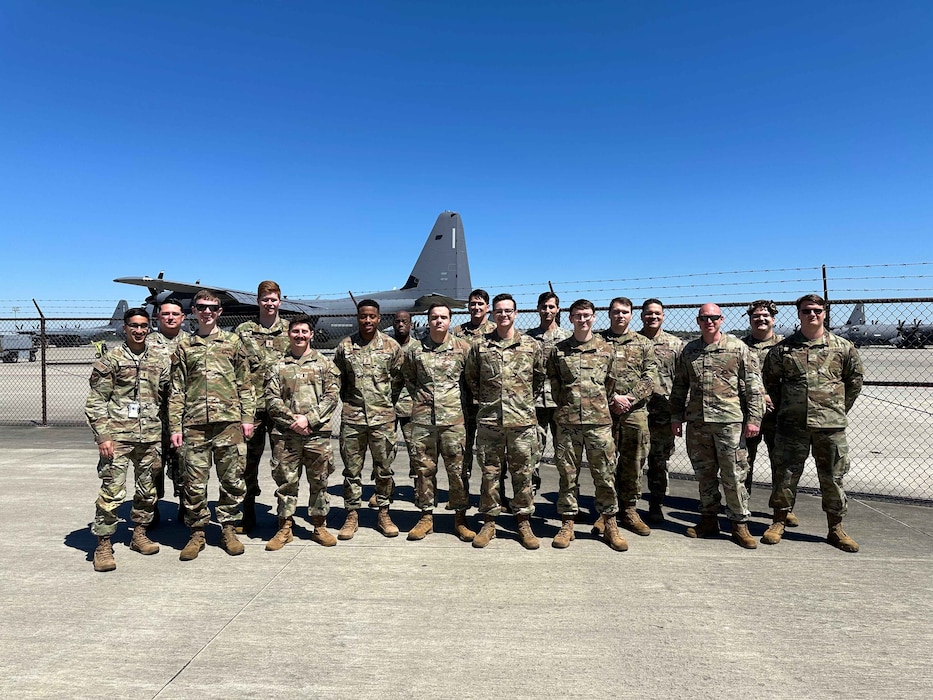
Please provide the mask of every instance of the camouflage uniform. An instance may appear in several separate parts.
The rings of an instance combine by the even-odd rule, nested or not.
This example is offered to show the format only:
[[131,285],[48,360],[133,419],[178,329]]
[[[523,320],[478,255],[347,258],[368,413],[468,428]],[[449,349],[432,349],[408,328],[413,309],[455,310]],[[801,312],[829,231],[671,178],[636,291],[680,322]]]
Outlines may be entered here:
[[737,522],[745,522],[749,519],[748,495],[743,482],[748,468],[742,424],[760,425],[764,409],[763,390],[757,360],[745,344],[733,335],[723,333],[719,341],[707,345],[701,337],[686,345],[677,364],[670,399],[672,421],[687,422],[686,440],[688,453],[699,483],[701,513],[718,515],[721,501],[719,486],[721,477],[728,519]]
[[669,402],[675,368],[684,344],[680,338],[662,330],[652,339],[648,339],[653,345],[657,362],[658,382],[647,404],[650,446],[647,461],[647,483],[652,503],[660,504],[668,491],[668,461],[675,450],[675,439],[670,427],[671,417]]
[[613,347],[598,335],[583,343],[571,337],[556,343],[547,361],[547,374],[557,408],[555,419],[558,427],[555,446],[555,460],[560,476],[559,496],[557,503],[558,514],[571,517],[578,513],[577,488],[584,448],[596,491],[595,505],[598,514],[613,516],[619,511],[614,483],[615,446],[612,434],[612,420],[608,402],[614,391],[614,381],[612,372]]
[[[412,424],[411,420],[412,404],[412,400],[407,386],[403,385],[400,395],[395,405],[396,419],[396,430],[400,427],[409,457],[410,465],[409,477],[415,478],[416,474],[415,465],[412,456]],[[408,341],[400,345],[403,355],[412,344],[416,342],[413,336],[409,336]],[[375,478],[375,472],[372,477]]]
[[512,512],[517,515],[532,515],[534,511],[531,475],[540,453],[535,412],[535,400],[545,381],[545,360],[541,344],[516,330],[511,339],[501,339],[495,330],[475,340],[467,357],[465,375],[467,384],[478,403],[477,420],[477,450],[483,473],[480,512],[493,518],[501,512],[500,475],[505,467],[509,470],[513,486]]
[[380,508],[389,506],[393,485],[392,463],[396,455],[395,402],[400,394],[402,383],[401,369],[402,351],[397,342],[379,330],[375,337],[365,344],[358,332],[343,339],[337,346],[334,361],[340,374],[340,394],[343,401],[340,430],[340,451],[344,466],[343,492],[345,507],[349,510],[357,510],[361,507],[362,485],[361,477],[366,450],[368,445],[374,465],[377,504]]
[[[256,412],[253,423],[254,429],[252,436],[247,441],[247,450],[244,477],[247,489],[245,498],[254,499],[261,494],[258,477],[258,470],[265,444],[267,433],[271,435],[272,427],[262,390],[268,365],[278,361],[289,350],[288,323],[285,319],[280,318],[268,329],[256,320],[250,320],[239,325],[235,331],[243,343],[250,369],[251,381],[256,393]],[[276,470],[274,450],[272,460],[272,471]]]
[[[556,423],[554,418],[556,411],[556,405],[552,397],[550,383],[545,380],[543,392],[537,396],[535,408],[541,454],[540,458],[543,462],[543,455],[547,442],[547,435],[549,430],[553,440],[556,439]],[[542,344],[543,353],[546,361],[552,349],[556,343],[571,336],[572,331],[558,327],[546,331],[536,328],[527,332],[528,336],[533,338]],[[533,486],[536,491],[541,487],[540,467],[541,461],[535,466],[532,477]]]
[[[304,467],[310,489],[308,507],[310,516],[326,516],[329,511],[328,478],[335,468],[331,443],[332,419],[339,401],[339,373],[333,362],[315,349],[310,349],[306,355],[296,358],[290,353],[268,368],[264,389],[265,404],[272,424],[273,466],[272,475],[276,483],[277,512],[279,519],[292,517],[296,509],[301,474]],[[303,435],[291,430],[290,426],[300,414],[308,419],[309,435]]]
[[220,483],[220,496],[215,510],[219,524],[234,523],[240,519],[240,506],[246,490],[243,475],[245,465],[246,445],[241,426],[253,422],[255,407],[255,398],[244,347],[238,336],[222,329],[204,337],[194,334],[185,334],[178,340],[172,360],[172,389],[169,401],[169,421],[172,434],[183,433],[182,460],[184,467],[184,483],[183,496],[186,509],[185,522],[191,528],[203,528],[210,522],[207,488],[212,460]]
[[[161,464],[158,471],[153,470],[153,480],[156,486],[158,499],[164,497],[164,478],[166,473],[173,483],[173,495],[180,499],[183,486],[183,470],[180,462],[179,451],[172,446],[168,415],[168,396],[171,388],[169,382],[160,398],[160,418],[162,422],[162,434],[161,441],[162,457]],[[165,359],[166,365],[170,367],[172,355],[181,333],[170,339],[160,332],[151,332],[146,339],[146,344],[150,351],[162,355]]]
[[777,418],[775,447],[773,452],[775,477],[770,504],[776,510],[793,510],[799,480],[811,447],[816,465],[822,496],[822,507],[827,514],[843,517],[847,512],[847,499],[843,487],[843,478],[849,468],[848,446],[846,438],[847,415],[862,389],[863,368],[857,351],[852,343],[827,331],[819,339],[809,340],[798,331],[775,346],[766,358],[763,374],[766,388],[775,405]]
[[[463,463],[463,475],[462,480],[465,488],[469,491],[469,482],[472,471],[474,450],[477,430],[477,418],[478,404],[469,387],[465,385],[464,392],[466,439],[466,445]],[[463,338],[471,343],[496,329],[495,323],[488,319],[475,328],[468,322],[458,325],[450,330],[452,335]]]
[[466,434],[462,397],[463,371],[471,345],[467,340],[449,335],[439,345],[429,337],[409,343],[406,348],[402,370],[407,389],[412,401],[411,417],[412,432],[411,453],[412,465],[416,470],[415,503],[421,511],[429,513],[433,511],[436,501],[438,454],[443,456],[449,484],[449,510],[462,511],[469,507],[469,494],[462,481],[462,473]]
[[[759,435],[753,438],[746,438],[747,455],[749,468],[745,484],[750,494],[753,479],[753,471],[759,445],[764,440],[768,451],[769,457],[773,454],[775,442],[776,420],[774,411],[768,409],[766,403],[764,416],[761,423]],[[750,334],[741,339],[754,352],[759,363],[759,367],[763,369],[765,359],[771,348],[782,340],[784,336],[774,333],[771,338],[761,341],[757,340]],[[774,480],[774,471],[772,462],[772,485]]]
[[630,330],[618,336],[608,329],[599,333],[613,347],[613,365],[614,395],[633,396],[636,402],[628,413],[617,415],[613,413],[613,432],[618,455],[615,478],[615,483],[620,509],[635,505],[641,494],[641,470],[649,452],[648,402],[659,382],[657,364],[653,344],[642,336]]
[[[98,444],[110,441],[114,442],[114,455],[110,460],[100,457],[97,470],[102,482],[97,501],[92,531],[96,536],[110,536],[116,531],[117,511],[126,496],[127,471],[132,464],[134,470],[135,488],[131,518],[134,523],[145,525],[152,523],[157,497],[152,475],[161,465],[161,438],[162,428],[159,398],[169,381],[169,366],[166,357],[147,348],[138,356],[124,343],[106,354],[94,364],[90,379],[90,390],[86,404],[86,417]],[[131,409],[131,404],[137,404],[139,409]]]

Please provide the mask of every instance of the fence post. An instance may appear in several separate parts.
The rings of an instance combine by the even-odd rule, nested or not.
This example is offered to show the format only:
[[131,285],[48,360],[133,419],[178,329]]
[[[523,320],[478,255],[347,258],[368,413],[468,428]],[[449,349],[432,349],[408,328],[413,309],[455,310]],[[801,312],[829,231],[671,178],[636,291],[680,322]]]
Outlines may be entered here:
[[826,264],[822,264],[823,295],[825,303],[825,309],[826,311],[824,319],[824,326],[827,330],[831,328],[830,318],[831,316],[831,306],[829,302],[826,268]]
[[38,311],[40,318],[40,352],[41,392],[42,414],[41,426],[48,426],[48,398],[47,375],[46,346],[47,346],[46,329],[46,320],[42,311],[34,298],[33,303]]

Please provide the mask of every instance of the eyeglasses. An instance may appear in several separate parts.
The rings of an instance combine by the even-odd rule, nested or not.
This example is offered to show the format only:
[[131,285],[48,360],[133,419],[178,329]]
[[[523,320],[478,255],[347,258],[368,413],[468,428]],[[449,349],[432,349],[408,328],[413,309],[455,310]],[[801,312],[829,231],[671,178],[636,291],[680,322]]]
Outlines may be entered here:
[[216,313],[220,308],[220,304],[210,304],[198,303],[194,305],[196,311],[201,312],[208,311],[212,313]]
[[824,312],[824,308],[808,308],[806,309],[802,309],[798,312],[803,315],[819,315]]
[[712,322],[717,321],[723,318],[722,315],[698,315],[697,320],[700,322]]
[[149,323],[127,323],[124,324],[127,328],[140,330],[149,328]]
[[575,321],[579,321],[583,322],[592,320],[595,316],[592,314],[578,314],[571,315],[571,319]]
[[512,315],[515,313],[515,309],[494,309],[493,314],[496,315]]

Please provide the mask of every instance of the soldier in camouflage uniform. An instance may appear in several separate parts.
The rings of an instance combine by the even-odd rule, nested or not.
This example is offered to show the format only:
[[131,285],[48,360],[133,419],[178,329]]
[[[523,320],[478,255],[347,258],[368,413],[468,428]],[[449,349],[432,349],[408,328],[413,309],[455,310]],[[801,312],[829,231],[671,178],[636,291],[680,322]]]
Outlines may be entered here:
[[[468,298],[468,308],[470,315],[470,320],[455,327],[452,331],[453,335],[464,338],[471,342],[495,330],[496,326],[492,321],[487,319],[490,298],[488,292],[483,289],[473,289]],[[466,409],[466,448],[463,464],[463,482],[465,487],[469,492],[469,482],[473,465],[474,446],[477,432],[477,420],[478,404],[469,387],[465,387],[464,402]]]
[[516,517],[520,542],[528,549],[537,549],[540,543],[533,533],[529,520],[534,511],[531,475],[540,455],[534,402],[545,381],[545,360],[540,343],[515,330],[516,305],[511,295],[501,294],[492,299],[496,330],[475,340],[467,357],[465,373],[467,385],[478,402],[477,423],[477,450],[482,471],[480,510],[486,518],[483,527],[473,540],[473,547],[484,548],[495,536],[495,519],[502,509],[499,485],[501,472],[506,468],[511,475],[513,491],[512,510]]
[[645,301],[641,308],[642,329],[638,332],[652,343],[657,361],[658,383],[647,403],[650,446],[647,459],[647,482],[649,493],[649,504],[648,521],[656,525],[664,521],[662,505],[669,488],[668,461],[675,450],[675,438],[670,428],[671,416],[669,401],[675,366],[685,343],[679,338],[662,330],[664,318],[664,308],[662,302],[654,297]]
[[[751,332],[742,339],[756,355],[761,369],[769,350],[783,339],[782,335],[774,333],[775,318],[778,312],[776,304],[772,301],[763,299],[752,302],[747,309]],[[751,493],[754,466],[759,446],[763,439],[767,447],[770,460],[774,451],[776,422],[773,403],[766,391],[764,398],[765,402],[765,412],[758,436],[746,439],[749,468],[745,483],[747,491]],[[795,527],[800,524],[793,512],[787,512],[785,525]],[[772,485],[774,482],[774,467],[772,458],[771,468],[772,474]]]
[[[182,494],[183,483],[179,452],[172,445],[168,417],[168,401],[170,389],[169,384],[160,399],[160,416],[162,423],[162,465],[158,472],[152,474],[156,486],[158,498],[164,497],[164,479],[166,472],[173,483],[173,494],[178,500],[178,522],[184,522],[184,508]],[[170,297],[161,302],[158,313],[158,330],[150,333],[146,340],[147,348],[164,356],[166,363],[170,368],[171,359],[177,341],[181,335],[181,330],[185,317],[182,304],[178,299]],[[153,527],[160,521],[158,503],[154,515]]]
[[304,467],[310,488],[308,510],[314,528],[310,539],[324,546],[335,546],[338,540],[326,529],[326,517],[329,511],[328,479],[334,468],[331,440],[332,420],[339,401],[339,372],[332,361],[313,348],[314,320],[307,316],[299,316],[288,322],[289,352],[268,368],[264,388],[267,410],[272,423],[273,461],[273,477],[278,487],[276,491],[279,529],[266,545],[266,550],[277,551],[293,539],[293,517],[296,509],[301,473]]
[[799,480],[807,457],[812,448],[822,495],[822,506],[827,515],[829,543],[845,552],[858,552],[858,543],[844,532],[842,522],[848,506],[842,481],[849,468],[848,447],[846,437],[847,415],[860,393],[863,379],[863,368],[857,351],[852,343],[831,333],[824,328],[825,300],[814,294],[807,294],[796,301],[801,329],[782,341],[769,352],[763,369],[765,386],[776,407],[777,423],[774,452],[774,480],[770,504],[774,511],[773,521],[761,541],[776,545],[782,537],[787,513],[793,509]]
[[[632,315],[632,301],[626,297],[617,297],[609,303],[610,328],[599,333],[613,348],[613,366],[614,393],[610,402],[610,410],[613,415],[613,433],[618,456],[615,478],[615,486],[619,503],[620,525],[641,536],[650,536],[650,529],[641,519],[635,507],[641,494],[641,471],[649,452],[649,434],[647,404],[658,383],[657,363],[652,342],[628,328]],[[598,519],[597,527],[603,522]]]
[[[237,532],[250,532],[256,525],[255,505],[256,499],[261,493],[258,476],[258,469],[265,446],[267,433],[271,436],[272,424],[267,412],[262,391],[265,374],[269,365],[281,359],[289,347],[287,323],[280,318],[281,290],[276,281],[266,280],[258,284],[257,301],[259,309],[259,319],[244,322],[235,329],[244,346],[249,364],[252,384],[254,388],[257,406],[253,433],[247,442],[246,465],[244,475],[247,490],[242,505],[243,516]],[[272,471],[276,470],[274,451],[272,457]]]
[[[571,336],[572,332],[559,326],[560,310],[559,297],[551,291],[538,295],[537,309],[540,319],[539,327],[528,331],[527,335],[541,343],[544,357],[549,357],[551,350],[556,343]],[[556,435],[556,425],[555,420],[556,406],[552,397],[550,383],[546,381],[543,390],[536,400],[535,410],[537,422],[541,455],[541,461],[535,466],[532,477],[533,494],[537,493],[541,485],[540,467],[543,461],[543,453],[546,447],[549,430],[553,441]],[[500,487],[500,493],[504,490]]]
[[169,415],[172,445],[181,450],[184,469],[185,522],[191,529],[191,538],[180,554],[180,560],[187,561],[196,558],[205,545],[205,529],[210,519],[207,490],[212,461],[220,483],[220,495],[216,508],[216,517],[222,528],[221,545],[229,555],[241,555],[245,549],[234,531],[240,516],[240,507],[246,490],[243,474],[245,468],[246,440],[252,435],[255,400],[245,349],[239,337],[217,326],[222,310],[219,300],[212,291],[201,289],[191,303],[197,314],[198,328],[197,333],[184,335],[177,343],[172,360],[172,390],[169,401]]
[[436,502],[438,455],[443,455],[449,485],[449,509],[455,511],[454,531],[462,541],[472,541],[476,535],[466,524],[466,511],[469,505],[469,496],[462,480],[462,467],[466,436],[462,396],[463,372],[470,345],[465,339],[453,336],[448,332],[451,315],[449,305],[432,304],[428,311],[429,334],[425,339],[412,341],[406,349],[402,368],[408,393],[412,400],[411,461],[416,471],[415,502],[422,514],[421,518],[408,534],[408,540],[420,540],[433,531],[433,512]]
[[374,466],[378,509],[377,530],[387,537],[396,537],[399,531],[390,518],[389,507],[394,484],[392,466],[396,453],[395,404],[400,394],[403,382],[401,373],[402,353],[399,343],[377,329],[381,319],[378,301],[365,299],[357,304],[358,331],[342,340],[335,351],[334,361],[340,374],[341,396],[343,403],[340,430],[340,451],[344,466],[343,498],[347,513],[346,520],[337,537],[342,540],[351,540],[358,528],[358,511],[361,506],[362,490],[362,472],[367,446],[370,451]]
[[595,307],[589,300],[579,299],[570,306],[570,319],[575,329],[572,336],[557,343],[552,349],[547,361],[547,375],[557,407],[555,419],[558,427],[555,445],[555,460],[560,476],[560,482],[557,509],[562,519],[562,526],[552,542],[552,548],[566,548],[574,538],[574,521],[578,511],[578,480],[585,449],[596,491],[596,506],[602,525],[599,529],[608,544],[617,551],[626,551],[628,546],[618,530],[615,516],[618,511],[617,497],[614,486],[615,450],[609,401],[614,394],[613,363],[613,347],[600,336],[593,334],[592,327],[595,321]]
[[719,306],[709,303],[700,307],[697,320],[702,336],[686,345],[677,364],[671,395],[672,431],[678,436],[682,434],[682,422],[687,421],[687,450],[698,480],[701,515],[699,526],[687,528],[687,537],[713,537],[719,534],[718,516],[721,501],[720,476],[726,503],[726,515],[732,522],[732,539],[743,548],[754,549],[757,541],[749,534],[747,524],[750,514],[744,480],[748,468],[744,438],[757,436],[764,409],[763,390],[757,360],[744,343],[734,336],[722,333],[723,314]]
[[111,541],[118,522],[117,511],[126,496],[127,471],[133,466],[135,486],[131,518],[135,524],[130,548],[144,554],[156,554],[160,548],[148,538],[146,531],[153,519],[157,496],[152,476],[161,463],[160,439],[162,431],[158,398],[169,381],[169,365],[165,356],[151,351],[146,345],[150,319],[145,309],[133,308],[124,313],[124,329],[126,342],[110,351],[94,364],[90,380],[90,390],[86,404],[86,415],[99,449],[98,474],[101,480],[92,532],[99,537],[93,559],[95,571],[110,571],[116,568]]

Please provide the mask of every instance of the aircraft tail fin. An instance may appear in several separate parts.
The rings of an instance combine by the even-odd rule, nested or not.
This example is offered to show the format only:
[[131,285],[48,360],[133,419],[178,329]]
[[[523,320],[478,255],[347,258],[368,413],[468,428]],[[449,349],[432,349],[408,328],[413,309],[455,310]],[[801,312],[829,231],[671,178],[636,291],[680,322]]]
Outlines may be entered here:
[[850,326],[855,325],[866,325],[866,319],[863,302],[858,302],[855,306],[846,324]]
[[421,290],[463,301],[467,299],[472,286],[462,220],[458,213],[446,211],[439,215],[412,271],[402,290]]
[[111,318],[110,325],[121,329],[123,325],[123,318],[125,313],[129,308],[127,300],[120,300],[115,309]]

